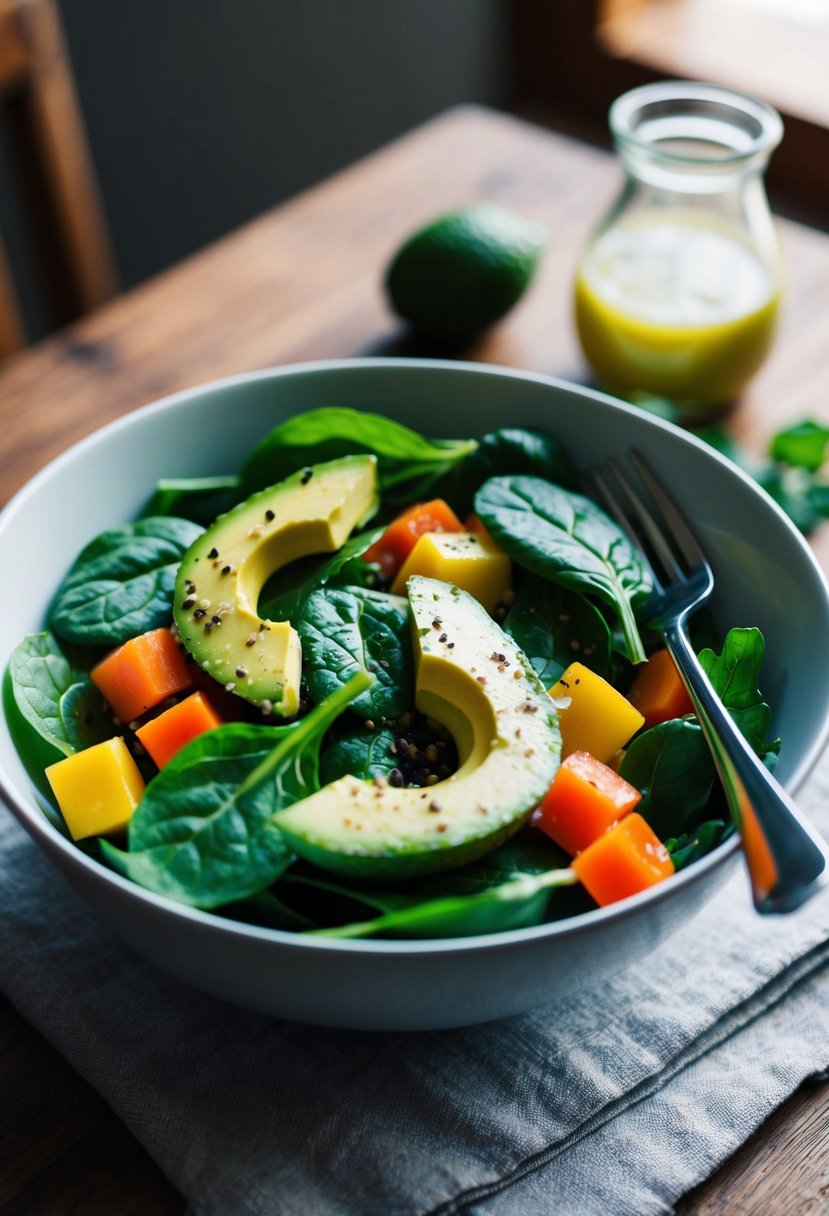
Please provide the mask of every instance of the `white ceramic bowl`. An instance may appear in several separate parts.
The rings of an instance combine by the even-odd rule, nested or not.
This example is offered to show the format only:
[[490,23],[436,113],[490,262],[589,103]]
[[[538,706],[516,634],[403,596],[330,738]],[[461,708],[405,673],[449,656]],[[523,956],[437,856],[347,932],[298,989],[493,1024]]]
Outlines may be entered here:
[[[283,417],[321,405],[343,405],[381,412],[434,436],[462,437],[508,424],[546,427],[583,466],[635,445],[659,468],[693,519],[714,568],[717,583],[712,608],[723,631],[733,625],[758,625],[768,642],[762,687],[774,710],[773,730],[784,740],[777,774],[790,790],[796,789],[826,744],[829,733],[829,592],[807,546],[772,501],[728,462],[692,436],[598,393],[537,375],[484,365],[390,359],[364,359],[281,368],[245,375],[183,392],[124,417],[67,451],[30,482],[0,515],[0,569],[15,571],[13,595],[4,594],[0,626],[0,659],[4,668],[10,652],[25,633],[41,628],[50,598],[76,552],[98,531],[136,516],[159,476],[192,476],[234,471],[253,444]],[[730,872],[737,850],[733,840],[669,881],[624,903],[549,925],[484,937],[429,942],[329,941],[244,925],[172,903],[119,877],[86,856],[54,829],[38,808],[4,723],[0,724],[0,791],[29,833],[98,913],[136,950],[181,980],[243,1006],[303,1022],[369,1029],[424,1029],[466,1024],[511,1015],[596,982],[642,958],[706,902]]]

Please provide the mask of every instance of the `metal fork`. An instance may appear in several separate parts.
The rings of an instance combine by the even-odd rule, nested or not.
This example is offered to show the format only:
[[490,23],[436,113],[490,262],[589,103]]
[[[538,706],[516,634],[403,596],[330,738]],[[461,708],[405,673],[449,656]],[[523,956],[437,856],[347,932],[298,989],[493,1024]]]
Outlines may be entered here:
[[792,911],[809,899],[829,879],[829,849],[751,748],[718,697],[692,649],[687,632],[687,619],[710,597],[714,584],[712,571],[681,510],[641,455],[633,450],[627,454],[653,506],[648,505],[614,459],[584,475],[587,482],[644,555],[654,577],[654,589],[643,611],[648,623],[661,634],[688,691],[722,783],[734,823],[740,834],[756,909],[763,913]]

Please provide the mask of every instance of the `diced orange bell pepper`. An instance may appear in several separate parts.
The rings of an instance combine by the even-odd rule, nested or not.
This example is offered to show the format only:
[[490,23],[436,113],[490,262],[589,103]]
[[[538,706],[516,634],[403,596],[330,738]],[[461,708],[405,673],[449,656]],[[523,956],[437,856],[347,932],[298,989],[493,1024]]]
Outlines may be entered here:
[[160,770],[188,743],[200,735],[221,725],[222,720],[202,692],[196,692],[165,711],[138,729],[135,734]]
[[580,853],[637,806],[642,794],[610,768],[586,752],[578,751],[571,754],[562,762],[533,822],[571,856]]
[[436,499],[424,504],[415,504],[393,520],[380,538],[363,553],[363,561],[378,564],[386,577],[392,578],[398,572],[421,535],[431,532],[460,532],[464,530],[460,520],[444,500]]
[[572,860],[571,867],[585,888],[598,905],[604,906],[628,897],[662,881],[674,873],[674,866],[666,848],[639,813],[633,811]]
[[189,687],[191,683],[184,654],[171,637],[169,629],[159,628],[129,640],[109,654],[91,670],[90,676],[121,722],[131,722],[169,697]]
[[649,728],[671,719],[694,713],[694,708],[674,662],[667,649],[661,649],[650,656],[646,663],[640,666],[628,693],[628,699],[645,718],[645,726]]

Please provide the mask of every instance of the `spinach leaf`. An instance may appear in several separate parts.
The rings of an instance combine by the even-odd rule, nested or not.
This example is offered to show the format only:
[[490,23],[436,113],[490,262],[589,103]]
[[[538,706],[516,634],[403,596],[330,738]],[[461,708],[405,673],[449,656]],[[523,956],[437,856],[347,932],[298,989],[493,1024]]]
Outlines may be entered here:
[[239,477],[234,475],[219,475],[211,477],[184,479],[168,479],[160,480],[144,514],[148,516],[175,516],[193,521],[207,527],[221,514],[227,511],[239,501]]
[[227,724],[192,740],[151,782],[129,825],[129,852],[124,852],[104,840],[99,841],[104,856],[116,870],[143,886],[190,906],[211,908],[250,897],[273,883],[293,859],[271,816],[319,789],[318,761],[321,739],[336,717],[371,684],[371,677],[363,670],[298,723],[275,728],[241,723]]
[[697,861],[710,852],[735,832],[733,824],[724,820],[712,819],[704,822],[694,831],[685,834],[678,838],[669,838],[664,842],[677,871]]
[[758,687],[759,673],[765,651],[765,643],[761,631],[756,628],[733,628],[727,633],[720,656],[710,649],[701,650],[699,661],[724,705],[729,711],[750,745],[761,757],[779,750],[780,740],[767,741],[771,712]]
[[577,880],[573,871],[566,867],[537,874],[520,874],[502,883],[468,895],[449,895],[417,903],[409,907],[393,909],[367,921],[311,931],[314,935],[341,938],[362,938],[383,935],[408,938],[432,938],[476,935],[506,931],[538,924],[544,919],[551,889],[574,885]]
[[716,774],[711,756],[700,727],[694,719],[672,719],[655,726],[636,737],[627,749],[619,770],[621,777],[642,792],[643,797],[637,809],[662,840],[693,830],[702,818],[707,806]]
[[363,727],[345,734],[325,750],[320,759],[320,780],[322,785],[329,784],[348,774],[368,780],[378,776],[386,777],[399,763],[396,752],[391,750],[395,743],[398,732],[387,727],[372,731]]
[[351,454],[367,452],[377,455],[379,484],[384,501],[407,503],[424,494],[459,461],[476,449],[476,440],[432,442],[405,426],[379,415],[347,408],[329,407],[295,415],[272,430],[251,453],[242,469],[241,484],[243,496],[278,482],[301,467]]
[[462,516],[472,510],[475,492],[490,477],[509,474],[523,474],[541,477],[556,484],[576,489],[578,482],[575,466],[556,439],[543,431],[527,428],[503,428],[485,434],[479,441],[478,447],[459,464],[449,480],[447,491],[453,503]]
[[86,673],[75,668],[50,632],[27,635],[12,653],[9,662],[9,673],[13,697],[22,716],[44,741],[66,757],[112,736],[114,730],[112,717],[107,711],[102,697]]
[[373,567],[360,561],[360,555],[384,533],[384,528],[380,527],[350,537],[336,553],[320,557],[316,555],[301,559],[278,571],[267,582],[260,597],[259,612],[263,619],[296,621],[303,604],[312,593],[329,584],[339,585],[344,578],[354,583],[374,576]]
[[573,660],[582,660],[598,674],[606,678],[609,666],[609,630],[600,612],[585,598],[533,575],[522,584],[503,628],[525,654],[544,685],[550,688]]
[[644,662],[645,653],[633,613],[633,604],[644,598],[651,589],[651,578],[639,553],[616,522],[589,499],[534,477],[517,476],[492,478],[475,494],[475,510],[496,541],[523,567],[570,590],[599,597],[617,612],[631,662]]
[[50,623],[55,632],[68,641],[106,645],[122,642],[143,632],[166,625],[171,619],[173,593],[177,568],[185,551],[203,530],[191,521],[177,518],[149,517],[103,532],[81,551],[61,585],[50,609]]
[[373,685],[351,703],[351,710],[364,720],[394,718],[406,711],[414,700],[413,676],[409,628],[408,601],[399,597],[353,588],[326,588],[312,594],[301,606],[295,624],[302,640],[306,682],[312,700],[320,702],[351,678],[356,670],[366,668],[376,676]]

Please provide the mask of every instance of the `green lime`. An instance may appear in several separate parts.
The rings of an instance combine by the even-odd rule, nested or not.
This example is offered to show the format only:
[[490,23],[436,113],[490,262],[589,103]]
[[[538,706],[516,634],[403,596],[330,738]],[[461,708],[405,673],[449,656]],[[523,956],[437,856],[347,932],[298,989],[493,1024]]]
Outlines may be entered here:
[[443,216],[412,235],[395,254],[386,274],[386,288],[395,311],[424,336],[450,342],[466,341],[502,317],[518,301],[532,279],[548,237],[544,227],[496,205],[480,203]]

